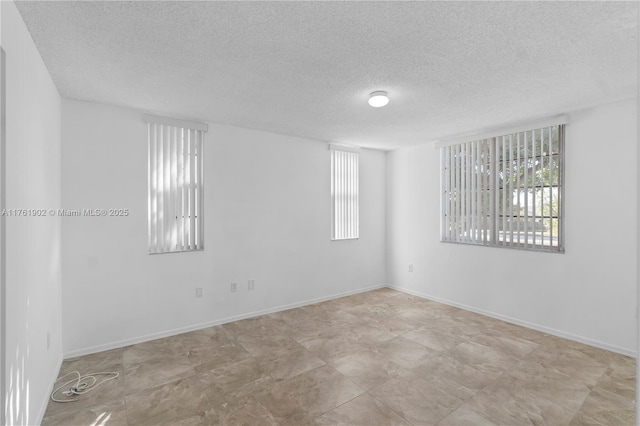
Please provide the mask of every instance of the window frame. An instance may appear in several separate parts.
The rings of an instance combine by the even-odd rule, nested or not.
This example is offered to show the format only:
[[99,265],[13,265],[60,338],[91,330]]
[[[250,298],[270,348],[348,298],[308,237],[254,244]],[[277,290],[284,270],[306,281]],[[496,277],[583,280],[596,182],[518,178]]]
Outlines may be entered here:
[[329,144],[330,156],[330,169],[331,181],[330,185],[331,199],[331,241],[356,240],[360,238],[359,205],[359,178],[360,148],[336,144]]
[[[441,230],[440,237],[441,242],[556,253],[565,253],[564,223],[565,213],[564,201],[565,149],[565,126],[568,121],[565,115],[536,123],[499,130],[479,136],[464,137],[436,143],[436,147],[440,149]],[[548,244],[544,244],[546,235],[535,233],[540,222],[544,228],[549,220]],[[535,209],[539,206],[544,213],[545,201],[551,201],[547,208],[548,214],[537,214]],[[538,178],[536,166],[547,172]],[[516,154],[514,159],[513,142],[516,138]],[[511,197],[511,206],[507,209],[507,198]],[[509,181],[509,186],[502,188],[501,183]],[[545,168],[545,163],[554,165],[552,169]],[[535,146],[538,140],[542,141],[539,148]],[[552,150],[557,139],[557,151]],[[451,214],[452,206],[456,207],[456,212]],[[536,132],[540,132],[540,139],[536,139]],[[557,233],[553,233],[554,226],[557,226]],[[550,195],[545,200],[545,191]],[[531,168],[534,174],[527,173]],[[514,202],[517,198],[517,210]],[[533,198],[533,210],[530,203]],[[546,145],[549,152],[544,151]],[[509,157],[503,157],[508,152]]]
[[204,138],[208,128],[206,124],[157,116],[145,115],[147,125],[148,173],[148,254],[157,254],[191,252],[204,250]]

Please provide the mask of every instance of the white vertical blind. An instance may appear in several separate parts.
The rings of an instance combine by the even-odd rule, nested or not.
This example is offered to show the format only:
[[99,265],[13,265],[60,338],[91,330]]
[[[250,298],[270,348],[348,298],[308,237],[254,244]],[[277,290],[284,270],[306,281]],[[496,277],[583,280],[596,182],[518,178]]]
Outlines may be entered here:
[[443,212],[444,216],[443,221],[442,237],[443,241],[450,241],[480,244],[487,243],[489,235],[487,232],[489,211],[489,161],[488,157],[489,145],[489,140],[481,140],[463,144],[441,147],[442,152]]
[[442,221],[442,241],[560,252],[564,251],[562,223],[562,193],[564,125],[560,124],[463,143],[441,145]]
[[148,248],[150,253],[162,253],[199,250],[204,249],[204,207],[203,198],[204,180],[203,163],[204,133],[207,129],[206,125],[158,117],[146,116],[148,124]]
[[331,158],[331,240],[355,239],[359,238],[359,154],[357,149],[339,145],[329,145]]

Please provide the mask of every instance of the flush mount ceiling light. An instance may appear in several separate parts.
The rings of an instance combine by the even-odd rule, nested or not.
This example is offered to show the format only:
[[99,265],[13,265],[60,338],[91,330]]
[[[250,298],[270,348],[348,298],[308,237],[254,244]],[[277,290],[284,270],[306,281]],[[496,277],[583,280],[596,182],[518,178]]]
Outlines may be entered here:
[[370,94],[370,97],[368,101],[369,105],[376,108],[383,107],[389,103],[389,98],[386,91],[375,91]]

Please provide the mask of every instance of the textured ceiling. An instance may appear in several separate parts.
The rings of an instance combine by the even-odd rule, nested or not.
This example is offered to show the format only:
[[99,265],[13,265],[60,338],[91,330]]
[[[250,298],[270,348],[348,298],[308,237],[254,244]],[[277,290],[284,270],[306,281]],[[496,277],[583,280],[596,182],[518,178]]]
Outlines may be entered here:
[[[638,66],[638,4],[634,2],[185,2],[41,2],[21,1],[16,3],[62,96],[129,107],[174,116],[380,149],[393,149],[637,96]],[[368,93],[375,90],[388,90],[391,100],[387,108],[375,109],[367,106]]]

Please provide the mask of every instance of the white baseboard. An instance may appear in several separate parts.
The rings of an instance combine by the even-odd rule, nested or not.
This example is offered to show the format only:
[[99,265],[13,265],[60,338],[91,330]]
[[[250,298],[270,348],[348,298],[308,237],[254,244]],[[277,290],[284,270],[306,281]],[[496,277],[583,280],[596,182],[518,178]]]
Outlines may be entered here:
[[57,381],[58,375],[60,371],[64,356],[60,355],[57,361],[57,365],[53,372],[53,374],[50,379],[47,393],[41,404],[40,410],[39,410],[36,423],[34,424],[40,425],[44,417],[50,398],[50,396],[54,389],[55,383]]
[[215,320],[207,322],[145,335],[116,341],[108,343],[67,352],[64,355],[64,359],[110,350],[157,339],[176,335],[236,321],[304,306],[373,290],[386,287],[383,285],[376,285],[368,287],[334,294],[270,308]]
[[429,300],[455,307],[514,324],[552,335],[581,343],[635,358],[637,354],[636,351],[603,342],[582,336],[560,330],[537,324],[478,308],[434,296],[388,284],[386,287],[399,291]]

